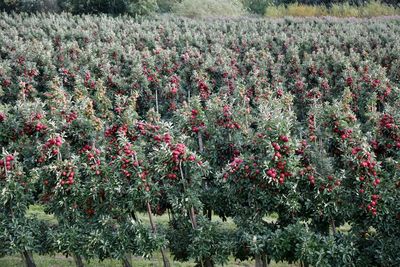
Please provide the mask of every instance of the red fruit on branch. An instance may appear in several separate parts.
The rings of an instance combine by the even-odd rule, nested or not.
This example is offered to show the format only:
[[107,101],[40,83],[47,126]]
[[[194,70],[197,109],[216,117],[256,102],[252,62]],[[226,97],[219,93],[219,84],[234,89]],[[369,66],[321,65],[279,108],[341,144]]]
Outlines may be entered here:
[[286,136],[282,136],[281,135],[280,140],[284,142],[288,142],[289,140],[290,139]]
[[315,184],[315,177],[312,175],[310,175],[309,174],[308,179],[310,183],[310,185],[314,186]]
[[0,123],[4,122],[6,119],[6,117],[4,113],[0,112]]
[[371,198],[374,202],[375,201],[379,199],[379,195],[374,194],[374,195],[371,196]]
[[156,135],[152,138],[155,140],[153,141],[160,142],[162,141],[162,137],[160,135]]
[[39,122],[39,123],[36,124],[35,129],[37,132],[41,132],[41,131],[46,129],[47,127],[47,126]]
[[375,187],[380,184],[381,180],[380,182],[380,179],[376,178],[373,183],[373,187],[374,185]]
[[59,136],[57,136],[55,140],[55,145],[59,147],[63,146],[62,145],[62,138]]
[[282,88],[278,88],[277,91],[277,96],[280,97],[283,95],[283,89]]
[[173,180],[177,179],[177,175],[172,173],[173,174],[169,174],[168,173],[167,178]]
[[195,161],[195,159],[196,159],[194,155],[190,155],[187,159],[189,161]]
[[374,81],[373,79],[371,83],[372,87],[374,87],[375,88],[379,86],[381,82],[379,79],[374,79]]
[[272,143],[272,145],[275,151],[279,151],[281,149],[280,145],[276,143]]
[[4,81],[3,79],[2,86],[6,88],[11,85],[11,80],[7,79],[5,79]]
[[164,133],[163,139],[165,143],[169,144],[171,142],[172,138],[170,134],[166,133],[165,135]]
[[400,149],[400,141],[396,142],[396,148],[399,149]]
[[356,147],[352,149],[352,154],[355,155],[362,150],[360,147]]
[[192,109],[191,114],[193,119],[196,118],[199,112],[195,109]]
[[179,143],[173,148],[172,155],[172,160],[175,162],[179,161],[180,157],[184,155],[186,152],[186,146],[184,144],[180,143]]
[[196,126],[192,126],[192,132],[197,133],[200,131],[200,128]]
[[347,86],[351,86],[353,83],[353,78],[352,77],[348,77],[347,76],[346,81]]
[[369,166],[371,164],[367,161],[364,161],[360,163],[360,166],[365,168]]
[[272,168],[273,169],[270,169],[266,172],[269,177],[274,178],[275,178],[277,174],[276,170]]
[[140,173],[140,177],[142,181],[146,181],[146,179],[148,175],[148,171],[144,171]]

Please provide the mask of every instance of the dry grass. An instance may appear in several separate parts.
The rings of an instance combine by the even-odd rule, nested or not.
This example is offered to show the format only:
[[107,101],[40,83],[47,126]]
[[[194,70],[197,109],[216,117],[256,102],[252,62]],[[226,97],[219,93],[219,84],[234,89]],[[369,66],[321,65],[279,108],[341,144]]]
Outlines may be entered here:
[[330,9],[330,15],[336,17],[360,17],[360,13],[361,9],[350,5],[351,4],[345,3],[341,3],[343,4],[333,4],[331,8]]
[[387,16],[400,15],[400,8],[396,8],[392,6],[382,3],[378,1],[372,1],[360,7],[353,6],[347,3],[338,4],[334,4],[329,8],[322,5],[318,5],[290,4],[286,6],[282,5],[277,5],[268,7],[265,12],[265,17],[282,17],[286,16],[299,17],[319,17],[323,16],[344,17],[366,17]]
[[315,17],[328,15],[328,12],[325,6],[317,6],[300,4],[295,3],[297,4],[292,4],[287,7],[287,15],[290,16],[298,16],[302,17],[311,16]]

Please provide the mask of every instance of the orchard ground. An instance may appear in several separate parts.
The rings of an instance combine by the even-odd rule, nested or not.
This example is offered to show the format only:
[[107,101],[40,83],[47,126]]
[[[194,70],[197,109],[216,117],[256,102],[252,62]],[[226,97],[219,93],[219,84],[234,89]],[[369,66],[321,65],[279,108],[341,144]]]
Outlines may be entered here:
[[[34,255],[35,261],[40,267],[64,267],[75,266],[75,263],[71,256],[68,258],[63,255],[58,254],[53,256],[45,255]],[[160,253],[155,253],[152,257],[146,260],[140,257],[133,257],[131,258],[133,266],[142,267],[153,267],[162,266],[162,258]],[[32,205],[28,211],[29,216],[36,217],[51,224],[57,224],[57,219],[53,216],[45,213],[42,206],[38,205]],[[14,256],[7,256],[0,259],[0,266],[17,267],[23,265],[22,259],[16,255]],[[92,267],[116,267],[121,265],[120,261],[112,260],[98,261],[92,260],[85,266]],[[245,267],[254,265],[254,261],[236,261],[231,257],[228,263],[223,266],[230,267],[241,266]],[[272,262],[270,267],[292,267],[299,266],[296,264],[291,264],[284,262]],[[169,223],[168,215],[156,216],[157,223],[161,225],[165,225]],[[195,266],[195,262],[187,262],[183,263],[174,261],[172,266],[181,267],[190,267]],[[223,223],[223,227],[230,228],[234,228],[237,226],[229,219]],[[149,225],[149,219],[146,214],[142,213],[138,216],[140,220]],[[268,222],[276,221],[277,217],[276,213],[270,216],[265,218]],[[347,224],[337,230],[346,233],[351,227]],[[222,222],[220,218],[216,216],[213,216],[213,221],[217,221]]]
[[[50,256],[44,256],[34,255],[34,259],[38,266],[43,267],[65,267],[76,266],[74,261],[71,257],[67,258],[62,255]],[[160,253],[154,255],[150,260],[146,260],[140,257],[131,257],[133,266],[138,267],[157,267],[162,266],[162,259]],[[16,257],[7,256],[9,257],[0,258],[0,266],[9,267],[19,267],[23,265],[21,257],[14,256]],[[93,267],[117,267],[121,266],[121,262],[114,260],[106,260],[102,262],[98,262],[94,260],[84,266]],[[224,266],[229,267],[235,267],[240,266],[245,267],[254,265],[254,262],[252,261],[235,262],[234,259],[230,259],[230,261]],[[172,266],[181,267],[194,267],[195,263],[191,262],[179,263],[181,262],[171,261]],[[283,263],[278,263],[272,262],[270,266],[273,267],[294,267],[299,265]]]

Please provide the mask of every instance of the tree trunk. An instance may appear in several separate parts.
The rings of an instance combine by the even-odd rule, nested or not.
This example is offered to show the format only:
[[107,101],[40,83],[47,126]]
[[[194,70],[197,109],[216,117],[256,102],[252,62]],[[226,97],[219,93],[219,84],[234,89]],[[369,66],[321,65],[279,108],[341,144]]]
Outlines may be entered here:
[[165,250],[163,249],[161,249],[161,251],[163,262],[163,266],[166,267],[170,267],[170,263],[165,253]]
[[198,138],[199,150],[200,154],[203,154],[204,150],[204,147],[203,142],[202,135],[199,131],[198,133]]
[[134,211],[131,211],[131,216],[133,219],[133,220],[137,221],[137,217]]
[[[195,210],[193,206],[192,206],[188,212],[190,220],[192,225],[192,229],[195,230],[197,229],[197,218]],[[209,258],[203,258],[205,259],[201,259],[201,266],[211,267],[215,265],[214,264],[213,261]],[[181,163],[180,161],[179,165],[181,176],[181,177],[184,181],[185,179]],[[184,189],[186,192],[186,188],[184,184]],[[201,151],[202,149],[202,144],[201,146]],[[211,221],[211,218],[210,219]]]
[[257,254],[256,256],[255,254],[255,267],[266,267],[268,266],[266,258],[266,256],[261,254]]
[[262,262],[261,255],[258,255],[258,253],[255,257],[255,267],[263,267]]
[[204,267],[214,267],[214,263],[210,258],[206,258],[204,261]]
[[[198,139],[199,151],[201,155],[204,153],[204,147],[202,135],[199,131],[198,133]],[[204,216],[208,216],[207,217],[211,222],[212,216],[212,212],[211,208],[209,208],[205,207],[203,212]],[[207,179],[205,183],[206,190],[208,189],[209,185]]]
[[81,256],[79,255],[74,254],[73,257],[77,267],[84,267],[84,264]]
[[193,207],[191,207],[190,212],[190,217],[193,229],[197,229],[197,221],[195,211]]
[[336,235],[337,231],[336,233],[336,229],[335,222],[332,218],[331,223],[333,235]]
[[128,257],[129,256],[125,256],[122,260],[122,263],[123,267],[132,267],[132,266]]
[[203,216],[207,217],[209,221],[210,220],[211,222],[212,218],[212,210],[210,208],[204,207],[203,210]]
[[26,267],[36,267],[36,265],[34,261],[33,257],[31,253],[25,250],[24,250],[22,254],[23,254],[23,256],[25,264]]
[[210,221],[212,220],[212,210],[210,207],[207,211],[207,216]]
[[159,109],[158,94],[158,90],[157,88],[155,92],[156,102],[156,111],[159,115]]
[[266,267],[267,267],[269,262],[267,258],[267,256],[263,255],[263,265]]
[[209,258],[204,258],[199,261],[196,261],[196,263],[195,267],[214,267],[214,262]]
[[[147,211],[149,218],[150,223],[153,233],[155,233],[157,232],[156,225],[154,223],[152,214],[151,207],[149,202],[147,202]],[[161,247],[161,252],[163,260],[163,263],[164,267],[170,267],[170,264],[165,252],[166,251],[162,248]]]

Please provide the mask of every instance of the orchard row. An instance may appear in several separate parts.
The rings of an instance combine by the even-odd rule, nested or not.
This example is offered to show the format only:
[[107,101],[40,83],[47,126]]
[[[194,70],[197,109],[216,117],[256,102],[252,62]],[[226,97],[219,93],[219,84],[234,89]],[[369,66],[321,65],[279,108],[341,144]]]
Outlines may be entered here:
[[[114,258],[129,266],[128,254],[147,256],[161,250],[164,266],[169,266],[167,250],[179,261],[195,260],[201,266],[212,266],[226,262],[231,254],[240,259],[254,258],[257,266],[265,266],[269,260],[295,262],[316,266],[395,266],[399,264],[400,234],[400,111],[399,91],[400,71],[400,21],[392,19],[356,20],[312,19],[194,21],[183,19],[160,17],[154,20],[99,16],[43,15],[0,15],[0,142],[2,149],[0,164],[0,255],[23,253],[26,262],[33,266],[32,253],[73,255],[79,267],[84,260]],[[52,225],[26,215],[33,204],[43,206],[46,213],[56,216],[57,224]],[[157,215],[169,214],[169,225],[157,225]],[[151,226],[140,221],[137,214],[146,212]],[[236,227],[226,227],[225,220],[232,220]],[[345,233],[340,229],[347,224],[351,228]],[[277,220],[268,220],[271,215],[277,216]],[[223,222],[214,221],[217,215]]]

